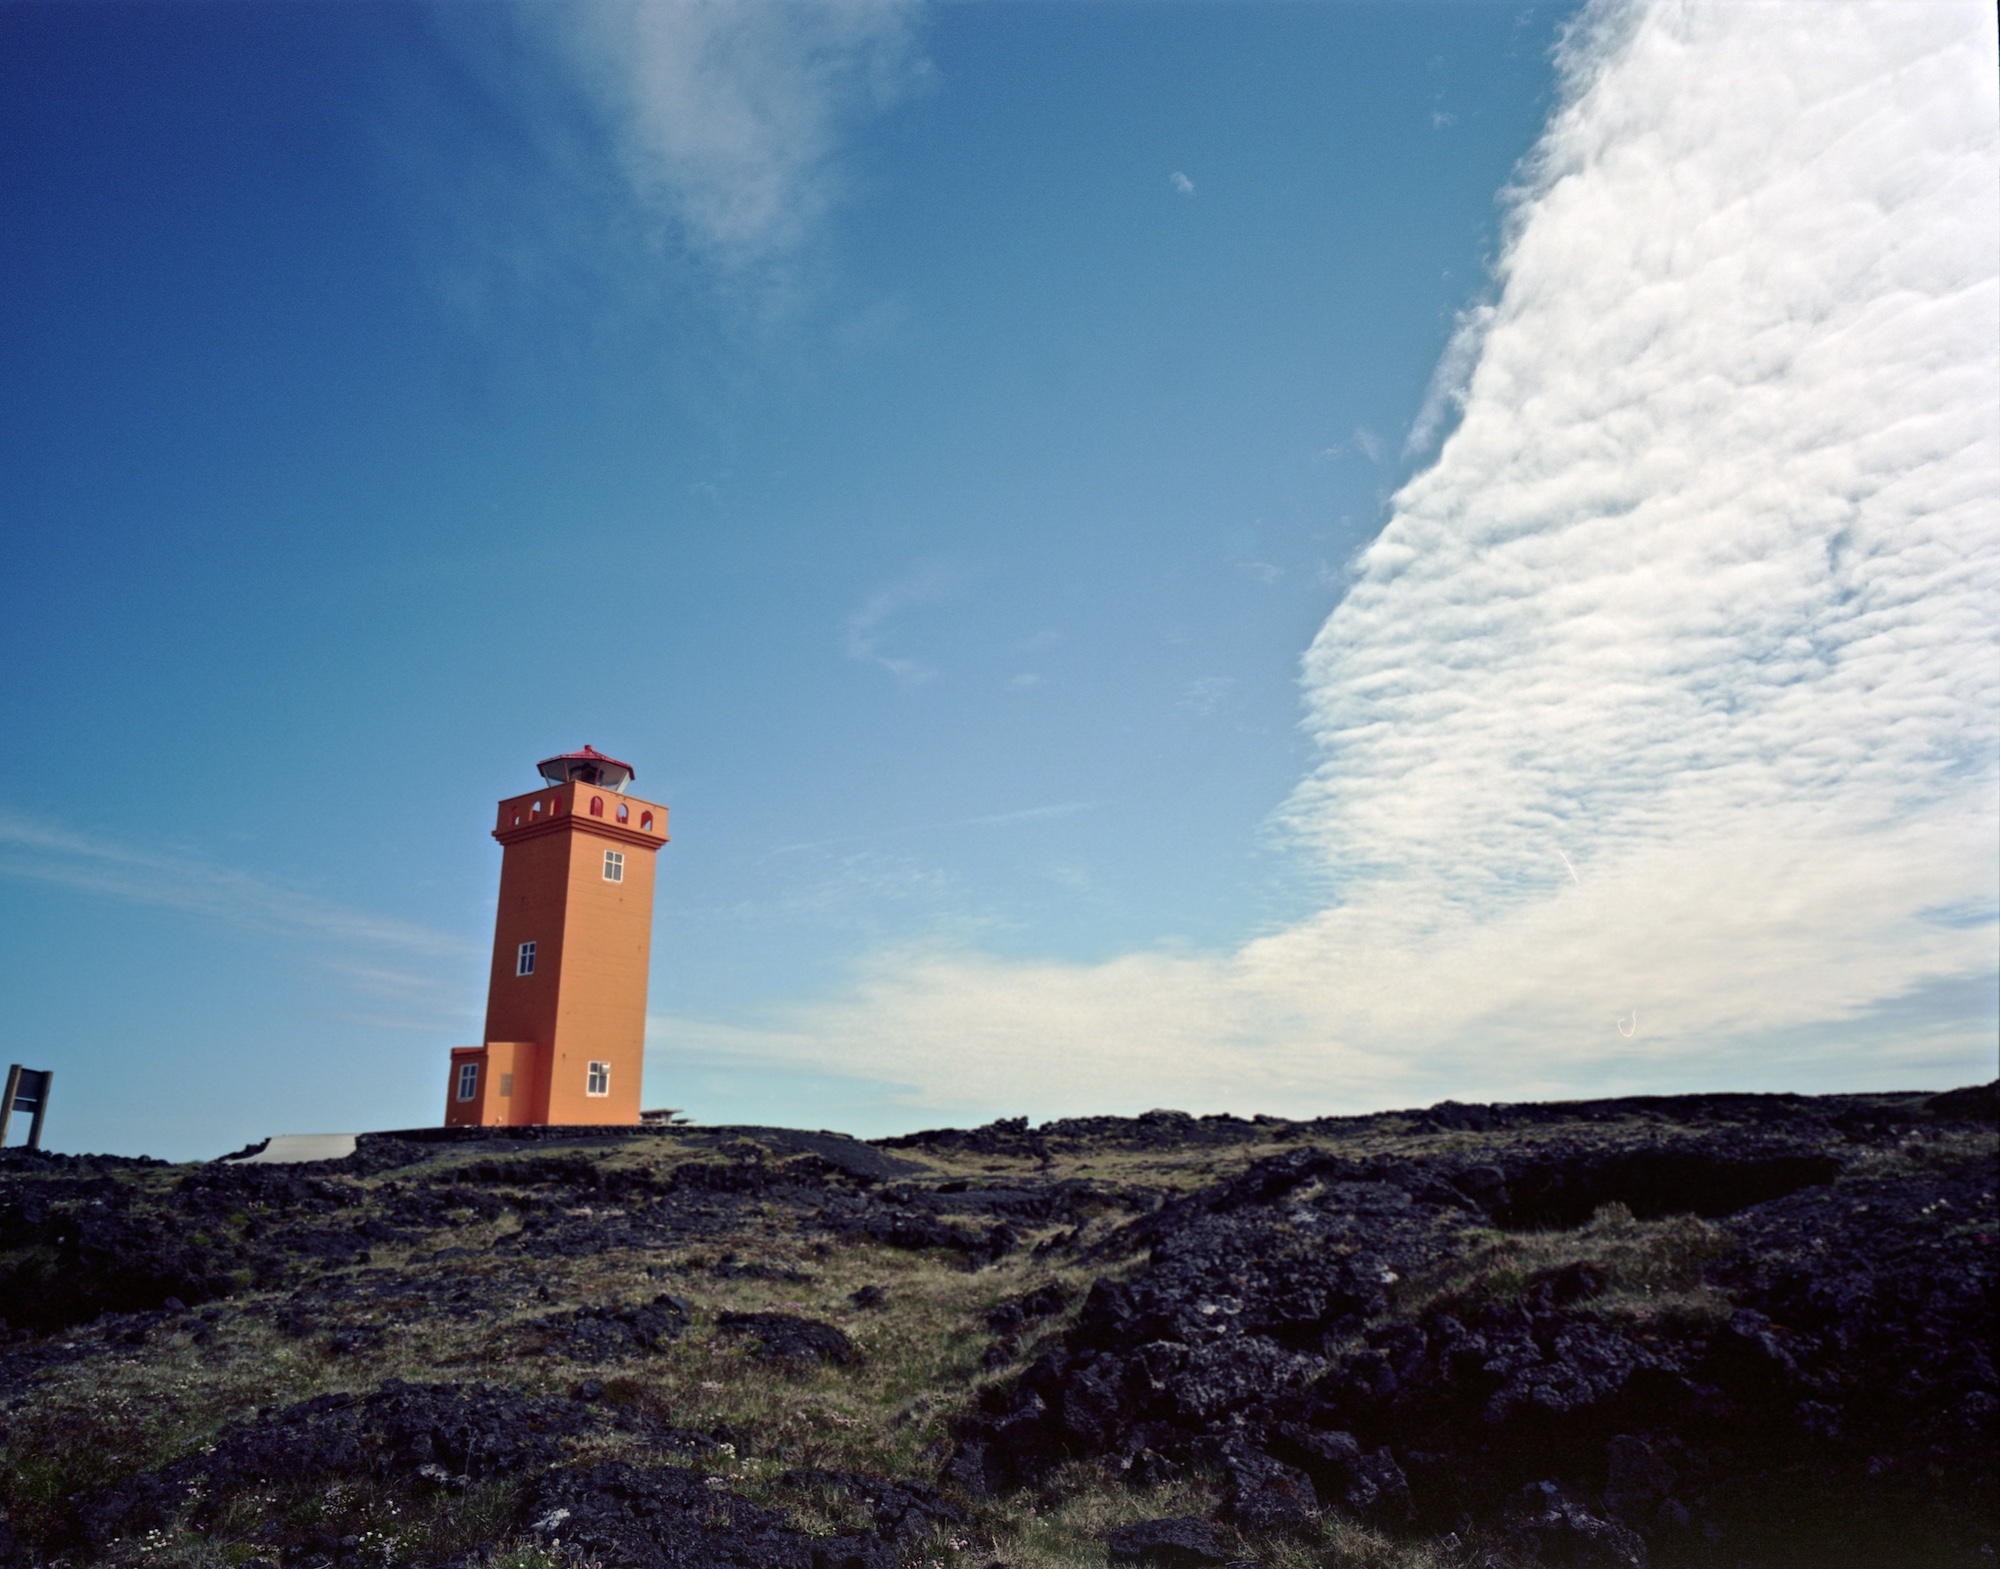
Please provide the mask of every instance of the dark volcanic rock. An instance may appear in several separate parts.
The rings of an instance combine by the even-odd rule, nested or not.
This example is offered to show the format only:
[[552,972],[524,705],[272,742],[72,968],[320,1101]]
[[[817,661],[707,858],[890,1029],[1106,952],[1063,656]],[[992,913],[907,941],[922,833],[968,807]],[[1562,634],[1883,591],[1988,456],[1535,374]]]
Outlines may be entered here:
[[570,1557],[640,1569],[896,1569],[902,1558],[895,1544],[872,1531],[825,1537],[811,1537],[789,1526],[780,1514],[732,1494],[723,1478],[677,1467],[642,1469],[614,1461],[585,1470],[558,1469],[545,1474],[534,1487],[525,1510],[530,1532]]
[[614,1306],[593,1306],[545,1316],[534,1321],[534,1326],[548,1334],[550,1343],[575,1361],[596,1362],[660,1351],[686,1332],[693,1310],[685,1298],[663,1292],[649,1303]]
[[750,1279],[798,1284],[810,1283],[816,1278],[811,1272],[791,1266],[777,1265],[755,1260],[743,1261],[733,1251],[707,1266],[707,1274],[716,1279]]
[[936,1129],[873,1141],[882,1149],[917,1149],[1045,1161],[1049,1158],[1043,1135],[1030,1130],[1026,1116],[999,1120],[976,1129]]
[[1198,1444],[1193,1451],[1197,1458],[1204,1459],[1227,1481],[1228,1489],[1224,1509],[1228,1519],[1245,1532],[1261,1532],[1303,1526],[1321,1513],[1313,1484],[1306,1474],[1249,1445],[1233,1441]]
[[848,1506],[859,1506],[868,1515],[872,1532],[898,1544],[916,1543],[940,1531],[967,1525],[971,1516],[924,1483],[848,1472],[798,1469],[785,1473],[787,1488],[834,1496]]
[[1060,1119],[1042,1124],[1037,1132],[1047,1142],[1081,1143],[1131,1149],[1175,1149],[1243,1143],[1268,1135],[1264,1120],[1248,1121],[1225,1113],[1198,1117],[1176,1110],[1155,1110],[1133,1118],[1107,1116]]
[[1000,1335],[1017,1333],[1028,1325],[1042,1321],[1059,1313],[1068,1307],[1073,1299],[1070,1289],[1060,1281],[1051,1281],[1028,1292],[1006,1299],[987,1310],[984,1318],[989,1330]]
[[1528,1485],[1515,1509],[1506,1519],[1501,1535],[1511,1550],[1532,1562],[1575,1569],[1646,1569],[1648,1558],[1645,1542],[1634,1531],[1598,1518],[1566,1496],[1557,1483],[1545,1481]]
[[[1395,1529],[1489,1519],[1511,1550],[1551,1563],[1642,1564],[1647,1543],[1736,1542],[1755,1559],[1775,1550],[1765,1518],[1780,1519],[1807,1555],[1871,1522],[1905,1521],[1904,1563],[1912,1541],[1973,1548],[1993,1523],[2000,1412],[1995,1376],[1994,1169],[1989,1159],[1877,1179],[1843,1180],[1833,1156],[1789,1140],[1762,1104],[1754,1135],[1661,1138],[1637,1148],[1562,1141],[1498,1150],[1486,1162],[1346,1160],[1310,1149],[1255,1162],[1243,1175],[1174,1201],[1098,1245],[1091,1257],[1146,1245],[1147,1262],[1122,1280],[1099,1279],[1073,1324],[962,1423],[950,1476],[976,1493],[1038,1480],[1063,1460],[1098,1458],[1143,1483],[1201,1467],[1224,1484],[1229,1519],[1248,1532],[1294,1528],[1325,1508]],[[1735,1242],[1706,1269],[1723,1314],[1600,1307],[1611,1280],[1590,1258],[1548,1268],[1484,1299],[1398,1313],[1397,1288],[1454,1257],[1463,1227],[1576,1222],[1608,1202],[1644,1215],[1728,1216]]]
[[1114,1530],[1107,1540],[1107,1557],[1111,1563],[1149,1566],[1153,1569],[1199,1569],[1229,1563],[1232,1543],[1226,1532],[1196,1517],[1177,1517],[1142,1521]]
[[856,1361],[859,1355],[848,1336],[834,1325],[789,1314],[770,1312],[725,1312],[717,1316],[717,1325],[724,1330],[752,1335],[759,1341],[759,1356],[771,1360],[801,1362],[821,1361],[844,1365]]
[[814,1216],[816,1226],[831,1236],[849,1240],[866,1239],[904,1250],[943,1249],[960,1253],[970,1267],[988,1264],[1013,1252],[1020,1242],[1018,1232],[1008,1220],[992,1221],[976,1208],[963,1219],[949,1218],[953,1207],[930,1190],[903,1189],[861,1196],[835,1195]]
[[593,1420],[590,1411],[572,1402],[533,1399],[485,1386],[411,1385],[392,1380],[367,1397],[333,1393],[222,1430],[208,1450],[111,1487],[78,1507],[74,1523],[79,1536],[96,1545],[158,1527],[193,1495],[219,1507],[233,1492],[259,1484],[347,1476],[406,1478],[422,1473],[480,1479],[548,1468],[559,1456],[558,1440],[580,1431]]
[[44,1331],[86,1321],[103,1312],[138,1312],[161,1307],[170,1297],[197,1304],[230,1292],[236,1270],[248,1263],[241,1248],[217,1245],[176,1217],[136,1216],[122,1193],[58,1207],[35,1193],[12,1200],[0,1216],[0,1233],[12,1256],[0,1271],[0,1318]]
[[375,1246],[407,1244],[420,1236],[383,1215],[366,1213],[367,1193],[349,1178],[323,1175],[334,1163],[306,1167],[205,1165],[163,1190],[103,1175],[0,1182],[0,1318],[37,1329],[57,1329],[105,1314],[143,1312],[163,1307],[169,1298],[197,1305],[249,1289],[268,1288],[316,1271],[366,1262]]
[[1488,1191],[1491,1212],[1498,1223],[1516,1229],[1577,1226],[1605,1204],[1619,1202],[1642,1220],[1672,1213],[1722,1217],[1804,1188],[1829,1183],[1839,1174],[1839,1162],[1822,1152],[1780,1148],[1763,1151],[1692,1145],[1600,1153],[1555,1151],[1548,1157],[1523,1161],[1504,1172],[1504,1187]]
[[1923,1104],[1924,1113],[1931,1118],[1944,1121],[1963,1120],[1990,1124],[2000,1120],[2000,1082],[1969,1086],[1930,1097]]
[[1409,1484],[1388,1445],[1367,1453],[1351,1433],[1313,1428],[1297,1422],[1279,1423],[1270,1437],[1271,1453],[1297,1467],[1309,1477],[1317,1495],[1341,1512],[1379,1526],[1408,1525],[1413,1513]]
[[[1213,1490],[1217,1518],[1129,1526],[1106,1543],[1113,1563],[1210,1563],[1324,1551],[1329,1515],[1401,1536],[1456,1537],[1455,1561],[1629,1569],[1972,1569],[2000,1545],[2000,1330],[1993,1085],[1942,1095],[1652,1097],[1543,1106],[1466,1106],[1301,1123],[1159,1114],[923,1134],[890,1142],[951,1172],[833,1135],[766,1129],[554,1130],[368,1138],[347,1163],[195,1170],[0,1150],[0,1487],[0,1564],[123,1560],[155,1529],[175,1552],[204,1533],[227,1555],[272,1554],[301,1569],[353,1569],[436,1511],[450,1546],[400,1546],[411,1562],[461,1569],[522,1538],[578,1563],[903,1569],[965,1551],[944,1544],[974,1525],[957,1503],[1096,1474]],[[819,1298],[830,1282],[980,1267],[1012,1254],[1020,1277],[979,1319],[933,1325],[940,1344],[984,1323],[988,1368],[939,1465],[945,1493],[916,1478],[774,1468],[822,1453],[811,1415],[787,1414],[751,1469],[732,1446],[772,1433],[761,1419],[700,1434],[669,1426],[677,1399],[731,1421],[728,1382],[682,1383],[691,1359],[645,1365],[716,1307],[715,1284]],[[779,1364],[851,1363],[858,1350],[836,1324],[779,1311],[718,1314],[714,1327]],[[357,1389],[255,1413],[210,1432],[185,1412],[234,1410],[267,1368]],[[368,1383],[389,1360],[455,1370],[482,1359],[562,1398],[471,1383]],[[1228,1173],[1191,1192],[1080,1177],[1101,1151],[1138,1151],[1103,1168]],[[571,1306],[646,1276],[695,1298]],[[892,1307],[900,1356],[912,1301],[899,1288],[855,1291],[855,1309]],[[943,1252],[890,1265],[832,1256],[847,1244]],[[120,1393],[129,1370],[150,1379],[165,1421]],[[981,1519],[1003,1557],[1012,1503]],[[587,1366],[515,1361],[539,1351]]]
[[1060,1281],[1052,1281],[1033,1290],[997,1303],[985,1313],[985,1324],[996,1336],[983,1358],[988,1369],[1002,1367],[1020,1354],[1023,1337],[1031,1328],[1064,1311],[1073,1301],[1072,1290]]

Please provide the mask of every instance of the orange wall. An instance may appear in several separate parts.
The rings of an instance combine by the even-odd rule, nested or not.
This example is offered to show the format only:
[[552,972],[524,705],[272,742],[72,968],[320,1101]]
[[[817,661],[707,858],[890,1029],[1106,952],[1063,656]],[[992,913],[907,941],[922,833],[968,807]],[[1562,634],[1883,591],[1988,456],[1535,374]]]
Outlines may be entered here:
[[[540,1050],[515,1054],[533,1060],[532,1070],[517,1062],[512,1105],[497,1101],[498,1065],[490,1062],[482,1074],[479,1121],[486,1123],[636,1123],[639,1119],[656,849],[666,841],[666,807],[601,787],[566,784],[500,802],[495,836],[504,846],[485,1034],[488,1043],[534,1043]],[[594,1060],[610,1064],[610,1087],[605,1097],[587,1094],[588,1065]],[[537,943],[535,974],[516,976],[518,947],[525,940]],[[603,876],[606,850],[624,854],[623,880],[609,883]],[[448,1105],[447,1123],[470,1120],[469,1111]],[[593,797],[603,802],[602,817],[588,812]],[[629,810],[624,825],[615,818],[620,804]],[[649,811],[654,819],[650,831],[639,826]]]
[[[487,1089],[487,1050],[483,1047],[458,1047],[452,1049],[447,1087],[445,1126],[478,1126],[484,1122],[484,1100]],[[480,1067],[478,1095],[473,1101],[460,1101],[457,1095],[458,1076],[461,1066],[469,1061]]]
[[[484,1046],[454,1048],[451,1057],[451,1074],[448,1087],[446,1126],[507,1126],[524,1124],[532,1120],[528,1113],[536,1092],[539,1049],[533,1042],[488,1042]],[[480,1071],[476,1096],[470,1101],[457,1100],[457,1072],[466,1061],[478,1064]]]
[[[560,830],[505,847],[503,855],[484,1037],[487,1041],[549,1041],[554,1038],[564,942],[565,913],[572,832]],[[537,943],[535,972],[527,977],[516,976],[518,947],[525,940]]]

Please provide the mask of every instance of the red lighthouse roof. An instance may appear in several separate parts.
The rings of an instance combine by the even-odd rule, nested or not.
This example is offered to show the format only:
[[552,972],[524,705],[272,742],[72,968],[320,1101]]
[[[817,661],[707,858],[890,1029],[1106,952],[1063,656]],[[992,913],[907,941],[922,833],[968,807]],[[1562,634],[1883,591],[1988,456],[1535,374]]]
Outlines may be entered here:
[[542,760],[537,766],[542,776],[552,784],[577,782],[621,791],[635,775],[635,770],[628,764],[602,754],[587,744],[582,750]]

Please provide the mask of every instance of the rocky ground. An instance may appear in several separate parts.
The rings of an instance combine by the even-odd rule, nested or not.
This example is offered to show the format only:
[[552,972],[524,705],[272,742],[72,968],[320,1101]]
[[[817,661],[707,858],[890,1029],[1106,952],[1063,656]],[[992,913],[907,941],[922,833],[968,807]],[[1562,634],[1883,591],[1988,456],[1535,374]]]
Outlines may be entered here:
[[1309,1122],[1153,1115],[947,1130],[876,1142],[764,1128],[366,1136],[348,1160],[291,1168],[0,1153],[0,1564],[782,1566],[786,1569],[1048,1569],[1075,1565],[1676,1566],[1785,1569],[1996,1564],[1995,1087],[1931,1096],[1695,1097],[1431,1110]]

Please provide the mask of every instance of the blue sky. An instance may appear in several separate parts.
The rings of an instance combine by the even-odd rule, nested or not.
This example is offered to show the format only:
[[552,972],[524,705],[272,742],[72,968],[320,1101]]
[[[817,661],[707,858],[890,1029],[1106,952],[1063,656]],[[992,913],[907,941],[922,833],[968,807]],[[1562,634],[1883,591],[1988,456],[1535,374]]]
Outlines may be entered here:
[[1977,6],[1858,7],[1841,28],[1780,5],[1757,27],[1712,9],[1479,6],[363,6],[9,6],[0,18],[0,475],[5,731],[23,754],[0,789],[0,1006],[13,1058],[57,1069],[53,1143],[190,1157],[273,1132],[435,1122],[448,1046],[477,1038],[498,857],[486,813],[548,754],[590,742],[637,765],[637,789],[674,810],[656,913],[647,1099],[697,1115],[889,1131],[946,1120],[1171,1105],[1302,1114],[1435,1099],[1701,1087],[1851,1089],[1990,1076],[1994,1019],[1992,393],[1994,289],[1991,153],[1990,15]]

